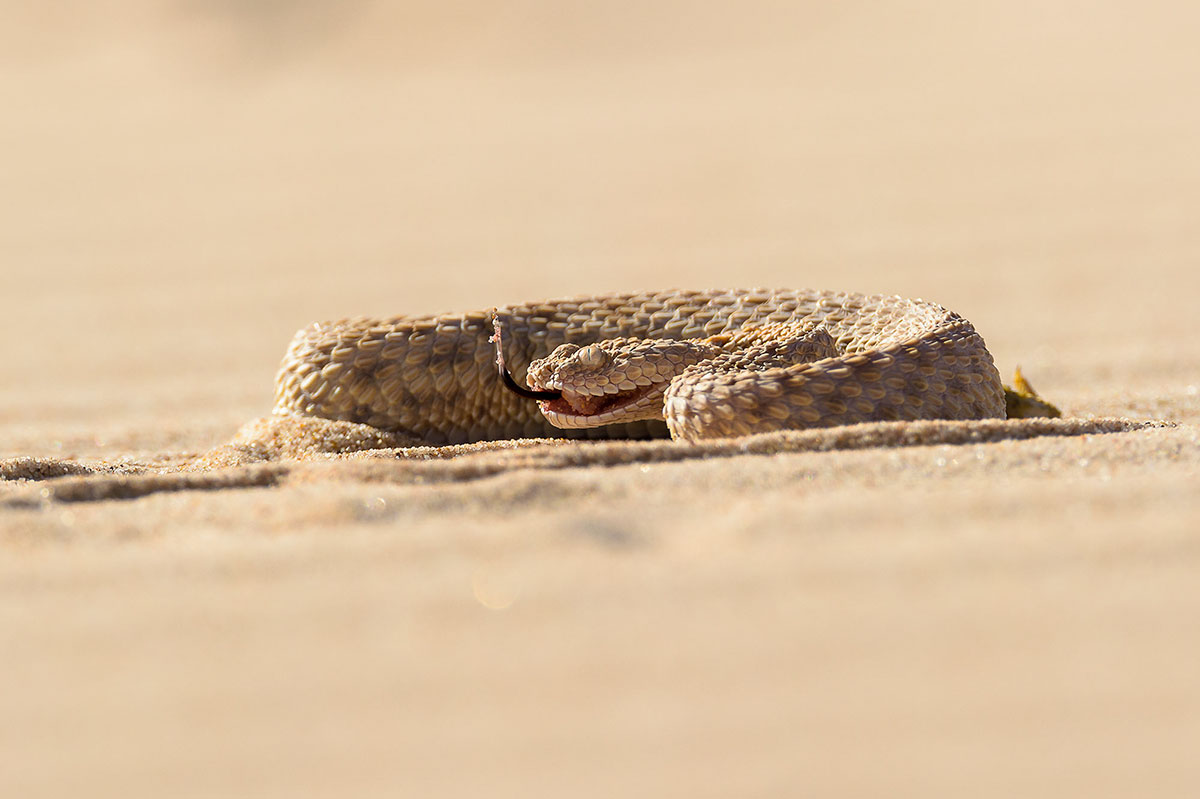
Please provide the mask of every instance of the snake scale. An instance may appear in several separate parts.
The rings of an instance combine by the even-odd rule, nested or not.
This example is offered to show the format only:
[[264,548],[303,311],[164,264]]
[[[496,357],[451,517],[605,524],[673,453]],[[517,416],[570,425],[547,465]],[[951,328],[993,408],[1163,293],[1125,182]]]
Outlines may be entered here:
[[[828,291],[751,289],[626,293],[553,300],[457,314],[318,322],[296,333],[276,377],[276,413],[363,423],[410,438],[414,444],[446,444],[523,437],[673,438],[687,441],[771,431],[889,420],[1005,418],[1005,396],[1001,380],[983,340],[965,318],[924,300]],[[502,362],[525,397],[507,389],[495,362],[502,349]]]

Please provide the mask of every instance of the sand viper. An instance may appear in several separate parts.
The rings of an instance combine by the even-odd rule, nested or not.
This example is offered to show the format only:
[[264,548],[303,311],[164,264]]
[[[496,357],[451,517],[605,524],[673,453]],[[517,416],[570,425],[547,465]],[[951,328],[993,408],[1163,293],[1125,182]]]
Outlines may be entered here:
[[[610,437],[664,437],[691,440],[883,420],[1005,418],[1005,390],[984,341],[965,318],[924,300],[828,291],[751,289],[614,294],[537,302],[489,310],[433,316],[346,320],[312,325],[296,334],[276,378],[276,412],[358,422],[410,437],[414,443],[439,444],[531,436]],[[496,366],[498,348],[502,355],[501,373]]]

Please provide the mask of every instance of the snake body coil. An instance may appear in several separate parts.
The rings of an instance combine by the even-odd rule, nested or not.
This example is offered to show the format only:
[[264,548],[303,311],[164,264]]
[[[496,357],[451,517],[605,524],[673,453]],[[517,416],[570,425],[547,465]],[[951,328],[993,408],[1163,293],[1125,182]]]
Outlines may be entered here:
[[[276,376],[276,412],[364,423],[412,437],[413,443],[442,444],[521,437],[671,437],[689,440],[883,420],[1004,418],[1005,402],[1001,380],[981,337],[967,320],[933,303],[896,297],[823,291],[753,289],[617,294],[538,302],[485,311],[380,320],[355,319],[315,324],[297,333]],[[567,399],[536,403],[506,390],[495,368],[494,324],[503,329],[503,360],[521,383],[531,374]],[[620,411],[641,401],[659,373],[662,411],[628,422]],[[583,365],[625,370],[594,375],[576,385],[562,376]],[[618,422],[588,428],[589,416]],[[566,431],[549,423],[547,416],[574,427]],[[657,367],[674,359],[676,368]]]

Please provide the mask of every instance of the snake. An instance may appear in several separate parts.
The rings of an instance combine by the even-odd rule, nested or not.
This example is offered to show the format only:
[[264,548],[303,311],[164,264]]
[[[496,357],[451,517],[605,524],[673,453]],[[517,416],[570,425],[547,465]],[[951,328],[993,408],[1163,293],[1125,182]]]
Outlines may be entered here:
[[274,414],[361,423],[392,433],[415,445],[442,445],[517,438],[672,438],[683,442],[877,421],[1002,419],[1006,417],[1005,389],[986,345],[969,320],[932,302],[897,296],[821,290],[757,288],[618,293],[540,301],[476,311],[379,319],[361,317],[313,324],[296,333],[276,375]]

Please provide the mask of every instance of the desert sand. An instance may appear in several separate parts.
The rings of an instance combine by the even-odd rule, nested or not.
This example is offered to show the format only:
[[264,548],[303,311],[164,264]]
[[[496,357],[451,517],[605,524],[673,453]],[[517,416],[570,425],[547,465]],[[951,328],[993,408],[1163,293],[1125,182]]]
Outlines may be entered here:
[[[0,3],[0,147],[0,795],[11,797],[581,796],[1194,796],[1200,784],[1200,143],[1200,6],[1187,2],[907,3],[478,2],[206,3],[130,0],[112,5]],[[192,471],[182,467],[270,411],[273,374],[293,331],[317,319],[443,312],[602,291],[717,286],[805,286],[927,297],[973,320],[1006,377],[1016,365],[1067,418],[1010,428],[937,424],[785,434],[690,449],[671,442],[532,443],[272,459]]]

